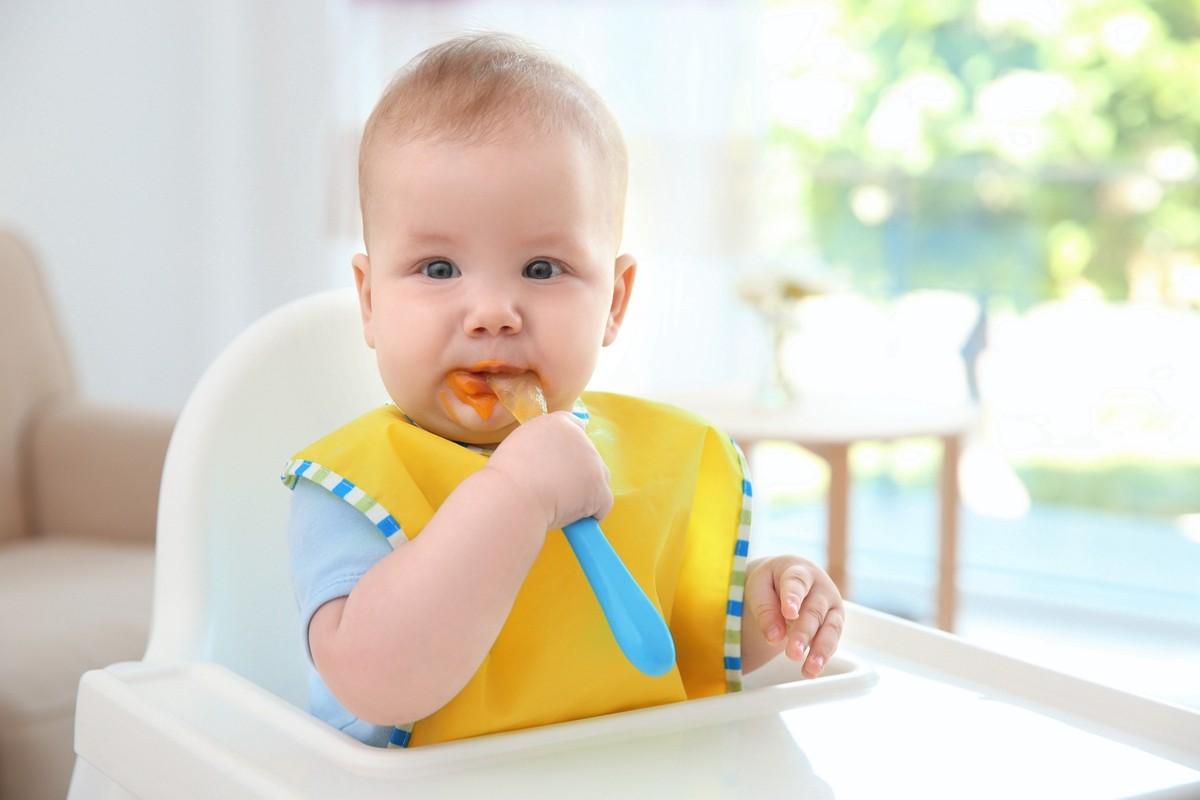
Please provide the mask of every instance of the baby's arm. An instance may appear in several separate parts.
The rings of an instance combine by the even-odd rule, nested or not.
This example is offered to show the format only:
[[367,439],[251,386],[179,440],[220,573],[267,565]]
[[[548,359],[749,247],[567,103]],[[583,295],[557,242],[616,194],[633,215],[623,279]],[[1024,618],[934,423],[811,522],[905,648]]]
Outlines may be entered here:
[[363,575],[349,595],[324,604],[314,615],[309,627],[309,641],[315,665],[333,694],[355,715],[378,724],[396,724],[423,719],[450,701],[474,674],[500,632],[527,573],[541,549],[546,532],[586,516],[603,517],[612,505],[607,470],[576,419],[564,411],[523,424],[499,446],[486,467],[459,485],[417,537],[394,550]]

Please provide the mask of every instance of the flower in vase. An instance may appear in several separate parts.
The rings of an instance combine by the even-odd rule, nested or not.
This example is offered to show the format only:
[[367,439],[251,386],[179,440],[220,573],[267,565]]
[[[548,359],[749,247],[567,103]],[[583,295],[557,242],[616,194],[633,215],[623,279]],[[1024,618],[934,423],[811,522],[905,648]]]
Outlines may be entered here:
[[747,274],[738,283],[737,289],[740,297],[759,311],[771,316],[809,297],[825,293],[829,290],[826,281],[812,275],[793,270],[759,270]]
[[827,292],[830,288],[826,281],[812,274],[793,269],[765,269],[748,273],[738,283],[737,290],[740,297],[764,316],[769,326],[770,342],[770,367],[760,400],[766,405],[785,405],[796,401],[796,393],[788,381],[782,359],[782,346],[791,324],[792,313],[799,303],[807,298]]

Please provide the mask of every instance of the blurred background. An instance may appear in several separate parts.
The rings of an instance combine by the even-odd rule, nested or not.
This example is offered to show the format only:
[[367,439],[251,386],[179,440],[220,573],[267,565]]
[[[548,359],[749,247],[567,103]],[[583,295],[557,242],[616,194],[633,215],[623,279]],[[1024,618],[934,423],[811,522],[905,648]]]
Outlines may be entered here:
[[[632,156],[625,246],[642,265],[623,337],[605,355],[593,386],[656,396],[730,397],[800,413],[851,402],[859,424],[950,408],[961,440],[957,631],[991,648],[1170,701],[1200,707],[1200,217],[1200,12],[1195,0],[790,0],[786,2],[420,2],[373,0],[97,4],[51,0],[0,5],[0,224],[20,232],[38,253],[85,396],[129,409],[174,416],[207,365],[240,330],[275,306],[316,291],[351,285],[350,257],[361,248],[354,170],[360,127],[393,72],[425,47],[469,29],[520,34],[556,54],[596,87],[622,123]],[[849,583],[853,599],[928,623],[935,613],[940,443],[918,424],[885,442],[855,437],[851,451]],[[824,563],[829,468],[808,450],[780,440],[755,447],[756,553],[797,552]]]

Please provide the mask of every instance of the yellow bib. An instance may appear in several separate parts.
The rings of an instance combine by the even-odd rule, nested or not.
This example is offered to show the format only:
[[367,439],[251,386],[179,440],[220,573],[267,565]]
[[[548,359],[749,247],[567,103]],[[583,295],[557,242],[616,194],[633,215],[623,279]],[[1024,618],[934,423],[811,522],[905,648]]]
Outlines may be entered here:
[[[587,433],[610,470],[615,503],[601,527],[624,563],[666,620],[676,644],[677,665],[663,676],[649,677],[636,670],[620,652],[600,608],[564,536],[551,532],[519,591],[509,618],[475,675],[449,703],[429,717],[398,728],[392,743],[415,746],[553,723],[718,694],[740,688],[741,601],[749,525],[749,486],[740,454],[731,440],[694,416],[665,405],[614,394],[585,393]],[[365,414],[296,454],[282,477],[292,486],[300,476],[324,486],[358,508],[397,546],[419,535],[441,504],[460,482],[485,465],[487,455],[418,428],[392,405]]]

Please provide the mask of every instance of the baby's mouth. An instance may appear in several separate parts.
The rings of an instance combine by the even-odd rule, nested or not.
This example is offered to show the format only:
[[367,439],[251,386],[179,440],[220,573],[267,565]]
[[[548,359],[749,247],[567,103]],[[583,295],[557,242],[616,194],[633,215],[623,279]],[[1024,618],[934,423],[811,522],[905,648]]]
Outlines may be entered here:
[[521,374],[531,371],[499,361],[481,361],[465,369],[456,369],[447,374],[446,383],[459,401],[473,408],[482,420],[489,420],[497,402],[497,396],[485,378],[486,374]]

